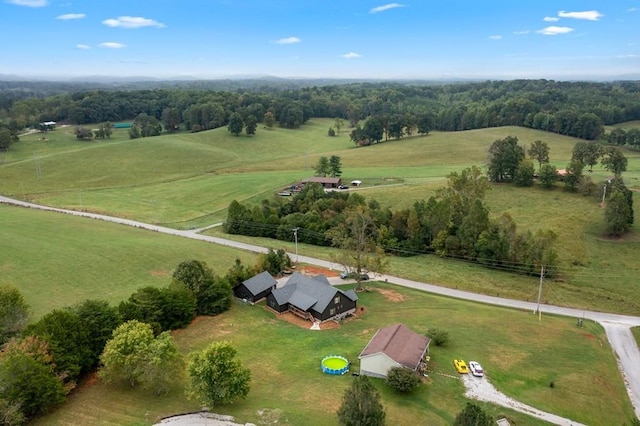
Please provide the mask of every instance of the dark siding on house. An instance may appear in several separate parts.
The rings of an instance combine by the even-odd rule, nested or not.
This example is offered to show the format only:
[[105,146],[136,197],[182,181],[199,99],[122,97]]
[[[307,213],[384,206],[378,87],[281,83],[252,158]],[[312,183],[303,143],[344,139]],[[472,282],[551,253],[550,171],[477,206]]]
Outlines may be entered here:
[[245,299],[253,302],[253,296],[251,292],[247,289],[245,285],[241,283],[233,288],[234,295],[238,298],[243,299]]
[[[327,306],[323,312],[319,313],[320,317],[314,315],[322,321],[327,320],[334,316],[347,312],[351,310],[355,310],[356,306],[356,301],[353,301],[340,292],[336,292],[336,294],[332,300]],[[340,298],[337,304],[335,301],[336,298]],[[334,310],[332,314],[332,309]]]
[[267,306],[268,306],[273,309],[280,313],[286,312],[289,308],[289,304],[288,303],[282,304],[284,305],[279,305],[272,293],[267,294]]

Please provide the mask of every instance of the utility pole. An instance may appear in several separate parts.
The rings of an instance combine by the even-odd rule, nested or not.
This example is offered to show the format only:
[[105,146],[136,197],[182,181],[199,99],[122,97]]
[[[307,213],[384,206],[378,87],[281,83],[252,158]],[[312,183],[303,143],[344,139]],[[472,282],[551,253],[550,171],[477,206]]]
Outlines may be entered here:
[[603,189],[602,204],[604,206],[606,195],[607,186],[605,182]]
[[541,298],[542,286],[544,274],[544,265],[542,265],[541,268],[540,276],[539,289],[537,301],[537,305],[536,312],[537,312],[539,317],[539,321],[541,321],[541,317],[540,304]]
[[295,262],[297,265],[298,261],[298,244],[297,233],[300,228],[298,227],[297,227],[292,230],[294,234],[295,244],[296,258]]

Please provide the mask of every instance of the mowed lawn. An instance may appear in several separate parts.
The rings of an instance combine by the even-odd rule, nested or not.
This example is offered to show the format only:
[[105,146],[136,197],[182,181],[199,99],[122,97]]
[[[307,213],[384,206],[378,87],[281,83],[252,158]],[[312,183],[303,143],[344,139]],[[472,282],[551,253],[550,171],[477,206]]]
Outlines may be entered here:
[[[449,330],[450,340],[445,347],[432,346],[429,377],[414,394],[402,396],[395,394],[380,380],[373,380],[381,393],[389,424],[450,424],[466,402],[462,383],[453,369],[452,358],[481,361],[490,380],[506,394],[541,409],[587,424],[621,424],[632,419],[633,413],[602,328],[588,321],[583,328],[577,327],[573,319],[545,316],[540,321],[529,312],[497,308],[439,297],[383,283],[370,283],[369,291],[360,294],[359,305],[365,308],[363,316],[344,322],[339,329],[312,331],[282,321],[259,305],[254,306],[235,303],[230,311],[217,317],[202,317],[186,329],[173,332],[182,354],[202,349],[215,340],[231,340],[243,363],[252,371],[251,391],[247,399],[227,406],[214,407],[213,411],[232,415],[241,421],[263,424],[332,425],[344,391],[352,379],[350,375],[340,376],[322,375],[320,368],[321,357],[333,354],[343,355],[352,362],[351,371],[358,371],[358,355],[378,328],[400,322],[423,334],[431,327]],[[55,412],[39,420],[35,424],[77,424],[79,418],[85,424],[149,424],[164,416],[198,409],[198,405],[184,399],[182,381],[178,381],[169,395],[157,397],[119,385],[109,386],[92,379]],[[544,424],[522,414],[488,404],[480,404],[493,415],[509,417],[517,424]]]

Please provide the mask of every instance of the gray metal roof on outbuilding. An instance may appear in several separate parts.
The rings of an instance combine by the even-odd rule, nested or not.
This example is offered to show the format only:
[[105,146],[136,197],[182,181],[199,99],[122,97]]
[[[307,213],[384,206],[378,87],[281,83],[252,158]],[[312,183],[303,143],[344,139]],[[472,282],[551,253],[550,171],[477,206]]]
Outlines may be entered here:
[[263,272],[243,282],[245,286],[252,294],[256,295],[276,285],[277,281],[273,278],[269,272],[263,270]]

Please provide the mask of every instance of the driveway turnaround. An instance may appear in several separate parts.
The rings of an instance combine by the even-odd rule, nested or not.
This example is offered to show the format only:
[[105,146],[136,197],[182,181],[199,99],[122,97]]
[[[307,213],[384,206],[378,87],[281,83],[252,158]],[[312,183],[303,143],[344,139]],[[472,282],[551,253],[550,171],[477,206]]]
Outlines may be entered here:
[[[618,361],[619,368],[636,415],[640,420],[640,350],[630,330],[631,327],[640,326],[640,317],[575,309],[552,305],[540,304],[540,311],[545,313],[593,320],[601,324],[605,330],[609,341]],[[201,235],[198,230],[178,230],[141,222],[98,214],[48,207],[0,196],[0,203],[61,213],[121,224],[177,236],[185,237],[258,253],[267,253],[267,248],[211,236]],[[419,282],[389,275],[378,275],[373,279],[390,282],[394,284],[427,292],[465,300],[535,312],[537,307],[536,303],[522,301],[478,294]],[[329,269],[341,269],[336,263],[297,254],[298,262],[319,266]],[[288,253],[293,259],[296,254]]]

